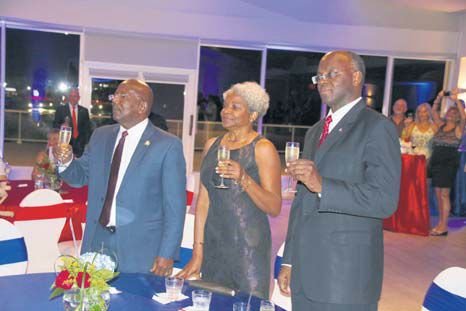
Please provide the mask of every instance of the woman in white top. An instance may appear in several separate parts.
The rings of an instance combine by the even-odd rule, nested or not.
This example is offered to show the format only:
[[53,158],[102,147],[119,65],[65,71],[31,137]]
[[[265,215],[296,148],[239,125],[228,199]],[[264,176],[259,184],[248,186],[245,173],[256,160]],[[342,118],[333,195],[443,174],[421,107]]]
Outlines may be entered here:
[[433,137],[438,129],[437,125],[433,122],[432,118],[432,114],[431,107],[429,103],[423,103],[417,107],[415,117],[415,122],[410,124],[403,132],[402,137],[405,141],[410,141],[413,147],[416,154],[423,155],[425,156],[427,161],[430,159],[431,153],[431,142]]

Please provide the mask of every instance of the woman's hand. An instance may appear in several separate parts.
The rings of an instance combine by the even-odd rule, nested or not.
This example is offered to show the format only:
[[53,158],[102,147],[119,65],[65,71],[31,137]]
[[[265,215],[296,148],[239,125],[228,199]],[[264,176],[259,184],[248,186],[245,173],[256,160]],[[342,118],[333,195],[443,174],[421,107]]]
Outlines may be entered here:
[[216,173],[220,175],[221,177],[225,178],[232,179],[237,182],[237,183],[241,181],[241,179],[243,176],[244,172],[241,166],[238,162],[231,160],[225,160],[227,161],[223,161],[219,162],[219,164],[216,168]]
[[177,277],[185,279],[189,279],[193,277],[196,279],[200,279],[200,274],[202,263],[202,256],[198,256],[193,253],[193,255],[190,261],[186,265],[183,269],[183,270],[179,272],[176,276]]
[[455,102],[458,100],[458,96],[459,90],[457,87],[452,89],[449,97]]

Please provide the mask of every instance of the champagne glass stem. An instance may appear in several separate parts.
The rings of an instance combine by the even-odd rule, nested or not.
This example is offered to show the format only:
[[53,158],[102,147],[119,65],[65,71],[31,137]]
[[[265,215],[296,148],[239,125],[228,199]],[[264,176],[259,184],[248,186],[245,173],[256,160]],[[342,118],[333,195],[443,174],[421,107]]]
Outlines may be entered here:
[[287,186],[286,192],[291,192],[293,189],[291,187],[293,177],[290,175],[289,176]]

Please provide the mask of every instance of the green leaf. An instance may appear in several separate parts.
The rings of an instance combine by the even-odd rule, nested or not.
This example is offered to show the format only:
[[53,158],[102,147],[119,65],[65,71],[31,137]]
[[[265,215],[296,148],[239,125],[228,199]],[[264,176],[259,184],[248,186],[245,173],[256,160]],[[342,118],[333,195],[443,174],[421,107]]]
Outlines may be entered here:
[[50,299],[52,299],[63,294],[64,293],[64,289],[60,288],[59,289],[58,287],[54,289],[49,298]]

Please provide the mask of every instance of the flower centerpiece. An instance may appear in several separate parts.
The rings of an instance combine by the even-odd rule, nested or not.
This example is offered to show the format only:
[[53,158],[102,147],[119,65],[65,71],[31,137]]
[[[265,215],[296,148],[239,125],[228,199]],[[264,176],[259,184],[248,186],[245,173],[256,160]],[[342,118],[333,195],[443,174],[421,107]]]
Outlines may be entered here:
[[60,262],[58,267],[59,271],[54,282],[51,287],[52,291],[50,298],[51,299],[63,294],[63,299],[66,311],[74,310],[102,311],[107,310],[110,297],[108,291],[110,287],[107,283],[120,273],[115,272],[116,266],[116,262],[108,255],[100,253],[90,252],[82,255],[78,258],[70,256],[63,256],[59,257]]
[[39,173],[40,174],[44,176],[51,189],[56,190],[60,189],[61,185],[61,181],[57,173],[55,164],[48,156],[44,156],[37,164],[37,169]]

